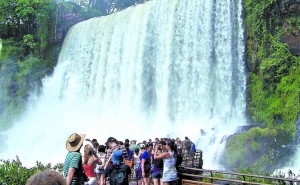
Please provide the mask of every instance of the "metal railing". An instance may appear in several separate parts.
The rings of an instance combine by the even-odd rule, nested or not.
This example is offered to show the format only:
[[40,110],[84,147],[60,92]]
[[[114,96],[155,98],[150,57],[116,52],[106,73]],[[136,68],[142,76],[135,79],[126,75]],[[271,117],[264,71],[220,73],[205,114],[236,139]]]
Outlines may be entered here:
[[270,180],[272,185],[273,184],[283,184],[300,185],[300,180],[298,179],[282,178],[278,177],[274,177],[257,175],[247,174],[228,172],[215,170],[203,169],[189,167],[185,166],[181,166],[178,171],[178,175],[180,179],[185,179],[197,181],[202,181],[200,180],[207,179],[212,184],[216,183],[229,184],[245,184],[260,185],[264,185],[263,183],[255,182],[255,179],[261,179]]

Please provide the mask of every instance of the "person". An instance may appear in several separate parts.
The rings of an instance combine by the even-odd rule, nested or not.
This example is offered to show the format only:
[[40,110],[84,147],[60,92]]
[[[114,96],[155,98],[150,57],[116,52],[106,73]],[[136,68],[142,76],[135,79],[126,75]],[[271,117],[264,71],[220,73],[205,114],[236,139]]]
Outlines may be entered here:
[[102,163],[102,162],[95,152],[93,147],[90,145],[88,144],[84,146],[84,155],[82,158],[83,165],[84,171],[86,175],[89,179],[89,181],[84,184],[86,185],[97,185],[96,172],[95,174],[96,164],[101,165]]
[[96,140],[98,139],[93,138],[95,139],[89,140],[91,139],[86,139],[86,141],[89,141],[92,145],[95,151],[96,152],[97,152],[99,145],[98,141]]
[[45,171],[40,171],[37,173],[33,175],[26,181],[26,185],[66,185],[66,181],[64,177],[58,172],[53,170],[47,170]]
[[153,145],[154,144],[150,143],[145,146],[146,148],[146,149],[142,154],[140,158],[141,163],[140,164],[140,171],[142,179],[142,184],[145,185],[149,185],[150,183],[151,165],[151,154],[153,149]]
[[135,151],[136,148],[140,149],[140,146],[136,144],[137,141],[136,140],[132,140],[131,142],[130,140],[130,147],[129,148],[134,151]]
[[103,145],[99,145],[98,150],[98,155],[100,159],[102,162],[102,164],[100,165],[96,165],[96,169],[95,171],[97,175],[98,180],[98,184],[101,185],[105,185],[106,183],[106,181],[104,171],[104,164],[106,163],[105,159],[106,153],[105,154],[106,147]]
[[124,162],[126,160],[128,156],[126,155],[128,155],[127,152],[127,151],[124,145],[123,141],[118,141],[118,146],[119,148],[118,149],[122,151],[123,155]]
[[127,153],[127,158],[125,160],[125,164],[129,166],[131,169],[133,166],[133,161],[134,163],[133,154],[134,154],[133,149],[132,151],[129,147],[129,143],[125,143],[124,145],[126,149]]
[[183,142],[183,154],[186,155],[191,153],[191,140],[186,136]]
[[[109,163],[110,162],[109,158],[111,158],[111,154],[112,155],[114,151],[118,150],[119,147],[117,143],[119,142],[113,137],[109,137],[107,140],[106,144],[107,148],[106,153],[106,158],[105,156],[106,163]],[[106,165],[105,167],[109,164],[104,164]]]
[[109,184],[112,185],[129,185],[129,184],[131,177],[131,171],[130,167],[122,163],[123,159],[123,154],[121,150],[115,150],[109,160],[111,160],[111,161],[110,165],[105,168],[105,171],[106,177],[109,177]]
[[81,134],[73,133],[73,134],[69,136],[68,140],[66,142],[66,148],[68,151],[67,155],[64,162],[64,166],[63,169],[65,178],[66,176],[67,181],[67,185],[83,185],[86,179],[83,168],[82,163],[82,156],[80,152],[80,150],[83,144],[84,139],[86,135],[85,134]]
[[167,151],[160,154],[158,153],[159,149],[159,145],[158,144],[155,148],[154,155],[154,159],[159,159],[163,158],[163,179],[162,177],[163,183],[165,185],[177,185],[177,172],[176,168],[177,152],[177,147],[173,141],[168,141],[165,146],[162,143],[162,148],[166,150]]
[[[154,185],[163,185],[162,179],[163,171],[163,158],[158,159],[154,159],[154,153],[152,156],[153,166],[152,173],[152,177]],[[158,153],[157,153],[158,155],[162,153],[163,152],[162,145],[166,145],[166,143],[165,141],[161,141],[156,144],[156,145],[160,145],[158,147]]]
[[137,180],[138,178],[138,170],[140,166],[140,162],[139,153],[140,149],[138,148],[137,147],[134,151],[134,156],[133,154],[134,162],[134,167],[133,165],[134,171],[133,169],[134,175],[132,176],[136,178]]
[[183,144],[181,140],[179,140],[181,139],[177,137],[175,143],[177,146],[177,152],[180,154],[182,154],[183,148]]

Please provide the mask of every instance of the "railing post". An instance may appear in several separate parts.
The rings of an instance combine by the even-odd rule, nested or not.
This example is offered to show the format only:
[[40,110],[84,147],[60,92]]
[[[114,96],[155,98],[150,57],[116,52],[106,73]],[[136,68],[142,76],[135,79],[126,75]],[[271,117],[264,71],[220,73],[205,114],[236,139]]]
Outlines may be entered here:
[[[213,174],[210,170],[209,173],[212,175],[210,176],[213,177]],[[213,183],[213,179],[211,178],[210,180],[212,184]]]

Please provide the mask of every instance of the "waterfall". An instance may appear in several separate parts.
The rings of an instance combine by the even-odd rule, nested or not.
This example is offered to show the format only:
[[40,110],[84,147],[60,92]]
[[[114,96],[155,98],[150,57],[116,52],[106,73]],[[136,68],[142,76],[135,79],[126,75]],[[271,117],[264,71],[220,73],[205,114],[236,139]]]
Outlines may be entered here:
[[220,1],[206,0],[153,0],[146,3],[128,8],[120,12],[107,16],[88,20],[77,24],[70,29],[65,40],[59,57],[59,61],[52,76],[44,78],[42,94],[38,96],[33,95],[28,103],[28,108],[21,119],[15,121],[14,126],[6,132],[5,151],[0,155],[6,158],[13,158],[16,154],[26,163],[33,163],[37,160],[44,162],[63,162],[66,154],[65,143],[68,136],[74,132],[81,133],[86,133],[88,138],[97,138],[102,145],[110,135],[120,140],[127,138],[141,141],[157,137],[178,137],[183,139],[186,135],[195,142],[198,149],[203,149],[204,168],[218,168],[218,155],[224,146],[221,137],[234,133],[237,126],[246,124],[245,114],[246,104],[245,96],[246,78],[244,59],[244,47],[242,11],[242,0],[224,0]]

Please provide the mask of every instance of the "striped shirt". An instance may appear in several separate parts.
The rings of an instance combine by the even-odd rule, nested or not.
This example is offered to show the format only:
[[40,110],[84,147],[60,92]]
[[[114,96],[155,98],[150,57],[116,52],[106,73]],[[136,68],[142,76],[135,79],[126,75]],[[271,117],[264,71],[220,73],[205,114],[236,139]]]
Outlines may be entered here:
[[72,180],[72,184],[77,185],[84,184],[84,171],[82,165],[82,157],[81,153],[77,152],[69,152],[66,157],[64,164],[64,169],[63,167],[64,172],[64,176],[67,177],[69,170],[69,168],[75,168],[75,172],[74,176]]
[[113,153],[113,152],[117,150],[121,150],[122,152],[123,159],[126,159],[127,157],[127,152],[126,148],[122,145],[118,146],[120,145],[116,145],[112,147],[113,148],[108,149],[106,154],[105,161],[107,161]]

